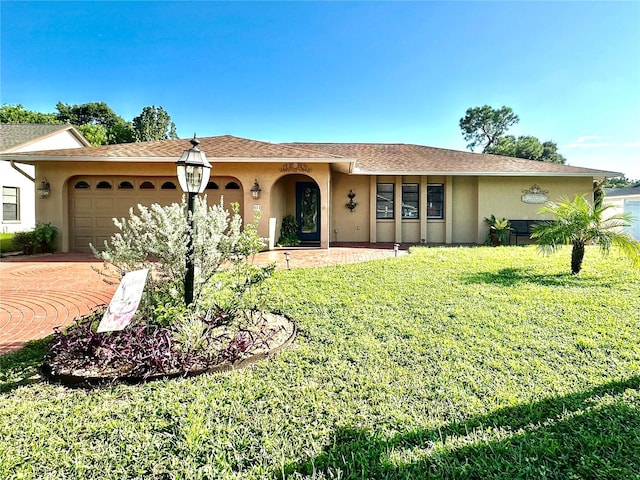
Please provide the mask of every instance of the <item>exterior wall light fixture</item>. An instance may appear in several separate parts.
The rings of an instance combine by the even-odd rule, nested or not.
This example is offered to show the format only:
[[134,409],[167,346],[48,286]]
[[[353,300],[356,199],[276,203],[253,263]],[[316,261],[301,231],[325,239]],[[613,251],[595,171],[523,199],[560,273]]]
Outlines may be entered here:
[[50,185],[46,178],[47,177],[45,177],[37,188],[38,195],[42,198],[47,198],[50,194]]
[[347,209],[348,208],[352,214],[357,205],[357,203],[353,201],[353,200],[356,195],[351,189],[347,195],[349,199],[349,201],[346,205]]
[[261,195],[261,188],[256,178],[254,182],[254,183],[251,189],[250,189],[253,199],[259,199]]

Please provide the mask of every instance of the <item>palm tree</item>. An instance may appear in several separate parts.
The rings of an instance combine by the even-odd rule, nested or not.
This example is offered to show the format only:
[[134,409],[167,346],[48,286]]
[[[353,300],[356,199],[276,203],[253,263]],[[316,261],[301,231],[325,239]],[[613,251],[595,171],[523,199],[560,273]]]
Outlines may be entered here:
[[612,245],[617,246],[632,259],[635,264],[640,264],[640,243],[622,229],[633,222],[633,217],[627,213],[606,216],[605,212],[612,206],[606,206],[599,202],[592,204],[587,201],[584,196],[577,195],[572,201],[565,197],[558,202],[549,202],[540,209],[539,213],[549,213],[554,215],[556,219],[549,221],[543,221],[534,225],[531,237],[536,239],[540,250],[544,253],[550,253],[557,250],[561,245],[572,244],[571,268],[572,274],[576,275],[581,271],[586,245],[591,243],[599,245],[602,254],[607,256]]

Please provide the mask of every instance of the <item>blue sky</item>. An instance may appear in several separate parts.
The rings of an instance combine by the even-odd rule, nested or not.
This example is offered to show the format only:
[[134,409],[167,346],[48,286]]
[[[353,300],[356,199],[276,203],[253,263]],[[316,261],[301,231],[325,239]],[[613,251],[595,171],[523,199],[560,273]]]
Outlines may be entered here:
[[275,142],[296,141],[413,143],[466,150],[458,123],[468,107],[509,105],[521,119],[508,133],[533,135],[557,143],[570,164],[613,170],[640,179],[640,2],[288,2],[17,2],[1,1],[1,103],[22,104],[30,110],[53,112],[58,101],[74,104],[103,100],[128,121],[147,105],[162,106],[171,116],[181,137],[227,134]]

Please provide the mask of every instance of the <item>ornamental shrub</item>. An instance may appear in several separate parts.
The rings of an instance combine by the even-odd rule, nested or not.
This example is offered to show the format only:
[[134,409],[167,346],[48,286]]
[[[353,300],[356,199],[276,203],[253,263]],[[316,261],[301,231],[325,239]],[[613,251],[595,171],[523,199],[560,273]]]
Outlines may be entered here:
[[[189,229],[189,222],[193,219],[193,252],[191,258],[195,267],[194,296],[193,308],[197,313],[199,303],[205,289],[208,296],[233,289],[238,282],[236,277],[241,265],[248,264],[255,254],[264,248],[267,243],[257,235],[258,218],[243,227],[237,203],[232,206],[233,214],[226,210],[222,203],[208,207],[205,198],[196,198],[193,215],[191,219],[184,196],[182,202],[166,206],[154,204],[149,207],[138,205],[139,215],[130,209],[128,218],[114,219],[114,223],[119,231],[104,243],[102,251],[91,245],[94,254],[105,263],[102,272],[106,281],[117,283],[122,275],[131,271],[148,268],[150,272],[138,313],[161,323],[166,323],[171,316],[186,318],[188,313],[184,303],[184,287]],[[243,295],[255,285],[245,281],[243,290],[233,295]],[[207,308],[217,308],[218,302],[210,299],[202,304]],[[224,275],[222,270],[236,269],[236,275]],[[265,279],[273,268],[265,267]],[[220,316],[219,311],[205,314]],[[245,276],[251,275],[251,270],[246,269]],[[241,302],[244,307],[249,307],[245,302]],[[252,294],[251,298],[259,298]],[[251,308],[259,308],[254,304]]]
[[278,241],[278,245],[283,246],[298,246],[301,242],[298,237],[297,234],[299,226],[294,216],[289,214],[283,218],[281,228],[280,237]]

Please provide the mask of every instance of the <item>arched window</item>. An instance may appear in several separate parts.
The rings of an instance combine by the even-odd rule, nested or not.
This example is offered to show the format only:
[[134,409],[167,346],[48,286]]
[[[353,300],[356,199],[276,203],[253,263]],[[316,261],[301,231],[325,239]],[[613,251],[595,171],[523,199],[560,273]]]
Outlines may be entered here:
[[209,182],[208,183],[206,189],[210,189],[215,190],[219,189],[219,188],[218,184],[212,181],[211,181]]
[[139,188],[142,189],[154,189],[155,187],[153,183],[149,181],[145,181],[141,183]]
[[167,189],[174,190],[177,188],[175,184],[175,183],[169,181],[162,183],[161,189]]
[[240,185],[239,187],[238,183],[231,181],[233,182],[230,182],[225,185],[225,189],[230,190],[238,190],[240,189]]
[[100,181],[96,186],[97,189],[111,189],[112,187],[111,183],[110,183],[107,181]]
[[132,183],[128,181],[122,181],[118,186],[119,189],[132,189],[134,188]]
[[90,186],[88,182],[84,181],[78,181],[74,186],[75,189],[90,189]]

